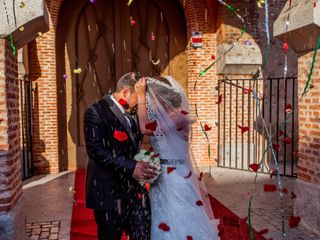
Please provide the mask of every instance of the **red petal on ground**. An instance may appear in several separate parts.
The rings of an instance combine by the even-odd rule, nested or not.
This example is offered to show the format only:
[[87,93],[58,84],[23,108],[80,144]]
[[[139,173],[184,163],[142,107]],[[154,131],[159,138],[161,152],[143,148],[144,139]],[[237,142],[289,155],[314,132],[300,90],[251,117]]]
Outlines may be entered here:
[[169,174],[175,170],[177,168],[175,167],[167,167],[167,174]]
[[285,111],[288,113],[292,111],[292,107],[291,104],[287,104],[285,108]]
[[196,203],[197,206],[203,206],[203,202],[200,200],[199,199]]
[[291,199],[295,199],[297,196],[294,192],[291,191]]
[[145,126],[145,128],[149,130],[154,131],[157,129],[157,121],[152,121],[154,122],[147,123]]
[[279,130],[279,136],[280,136],[284,135],[284,131],[283,130]]
[[297,227],[301,219],[299,216],[291,216],[289,219],[289,224],[290,228],[292,228]]
[[265,184],[264,187],[264,191],[267,192],[273,192],[277,191],[277,186],[273,184]]
[[165,223],[160,223],[158,226],[158,228],[162,230],[163,231],[167,232],[170,231],[170,227]]
[[210,131],[211,130],[211,126],[210,128],[206,123],[204,126],[204,130],[206,131]]
[[188,236],[187,235],[186,240],[193,240],[193,237],[192,236]]
[[282,191],[283,193],[287,194],[288,193],[288,189],[287,188],[283,188]]
[[121,142],[126,141],[128,139],[128,135],[124,132],[116,130],[113,135],[114,139],[115,139]]
[[259,164],[255,163],[251,164],[248,166],[255,172],[257,172],[260,166]]
[[190,178],[192,175],[192,171],[190,171],[187,176],[183,177],[186,179]]
[[149,183],[145,183],[145,187],[148,192],[150,189],[150,184]]

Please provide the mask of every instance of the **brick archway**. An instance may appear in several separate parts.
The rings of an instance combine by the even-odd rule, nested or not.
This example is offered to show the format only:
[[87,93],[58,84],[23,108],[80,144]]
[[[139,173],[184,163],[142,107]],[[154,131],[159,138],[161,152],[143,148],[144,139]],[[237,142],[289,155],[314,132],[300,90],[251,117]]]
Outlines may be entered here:
[[[61,115],[59,108],[62,107],[62,111],[67,111],[61,106],[58,107],[58,100],[61,96],[60,92],[64,87],[64,83],[60,81],[57,71],[57,53],[55,49],[58,44],[57,32],[59,32],[58,19],[62,4],[62,0],[56,1],[48,0],[46,1],[50,15],[50,29],[42,38],[38,38],[29,45],[30,71],[30,79],[37,83],[36,97],[37,101],[35,106],[34,117],[34,146],[44,146],[41,148],[35,148],[34,153],[34,166],[38,172],[58,172],[62,169],[72,169],[76,167],[75,165],[61,167],[62,163],[58,160],[68,158],[73,159],[77,158],[75,154],[70,154],[68,147],[60,147],[73,140],[67,136],[66,131],[61,132],[62,128],[68,129],[67,122],[61,123],[59,119]],[[192,1],[179,0],[187,23],[187,37],[188,43],[186,51],[187,59],[187,77],[188,87],[187,91],[191,101],[200,101],[204,98],[209,99],[199,107],[199,112],[203,114],[203,120],[210,124],[214,125],[213,112],[209,110],[217,96],[215,92],[206,90],[207,86],[211,86],[216,76],[214,70],[204,77],[200,84],[202,90],[193,91],[193,84],[198,72],[206,66],[210,64],[210,54],[215,51],[215,17],[214,6],[210,5],[206,0],[197,1],[197,5]],[[196,50],[190,48],[191,31],[203,31],[204,48]],[[199,129],[195,130],[194,146],[196,156],[200,159],[206,154],[206,148],[202,145],[203,140]],[[205,165],[208,165],[209,160],[203,159]]]

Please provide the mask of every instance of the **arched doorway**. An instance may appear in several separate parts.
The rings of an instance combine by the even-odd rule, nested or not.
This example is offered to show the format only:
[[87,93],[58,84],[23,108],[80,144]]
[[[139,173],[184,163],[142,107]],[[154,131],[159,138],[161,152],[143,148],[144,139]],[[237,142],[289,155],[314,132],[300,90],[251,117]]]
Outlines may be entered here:
[[[128,8],[126,0],[100,0],[93,4],[86,0],[65,0],[61,7],[57,29],[57,73],[59,128],[59,148],[60,170],[79,168],[85,167],[86,161],[86,155],[82,130],[83,126],[82,117],[85,110],[93,103],[102,97],[106,92],[114,90],[117,79],[126,72],[137,70],[146,75],[172,75],[187,89],[187,61],[185,51],[187,44],[186,22],[183,11],[178,0],[135,0]],[[76,68],[78,73],[73,73]]]

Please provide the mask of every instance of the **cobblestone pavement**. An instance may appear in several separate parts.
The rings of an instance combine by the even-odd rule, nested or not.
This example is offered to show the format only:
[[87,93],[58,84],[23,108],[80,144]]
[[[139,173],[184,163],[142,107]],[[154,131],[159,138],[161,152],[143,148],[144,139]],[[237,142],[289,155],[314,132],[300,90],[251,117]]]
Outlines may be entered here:
[[264,192],[263,188],[264,184],[276,184],[275,179],[270,179],[270,176],[266,174],[259,174],[257,180],[257,185],[253,185],[255,174],[250,172],[220,168],[214,168],[212,172],[212,178],[206,177],[208,192],[229,208],[241,218],[247,216],[250,195],[248,193],[252,190],[254,191],[251,211],[252,225],[257,231],[261,231],[263,229],[269,229],[268,233],[264,235],[267,239],[280,240],[286,239],[291,240],[320,240],[320,237],[309,231],[300,223],[298,228],[289,228],[288,221],[289,217],[293,215],[293,211],[294,199],[291,199],[291,191],[294,192],[295,186],[295,179],[293,178],[282,177],[283,188],[288,188],[288,193],[284,196],[285,222],[285,231],[287,235],[286,237],[281,237],[280,197],[278,192],[270,193]]
[[72,212],[73,196],[73,192],[69,190],[74,184],[74,172],[61,172],[63,173],[36,176],[23,182],[23,196],[25,201],[26,217],[26,230],[27,240],[46,239],[70,240],[70,228]]
[[32,240],[57,240],[59,239],[60,221],[53,221],[49,222],[45,222],[31,223],[26,224],[26,233],[27,239]]

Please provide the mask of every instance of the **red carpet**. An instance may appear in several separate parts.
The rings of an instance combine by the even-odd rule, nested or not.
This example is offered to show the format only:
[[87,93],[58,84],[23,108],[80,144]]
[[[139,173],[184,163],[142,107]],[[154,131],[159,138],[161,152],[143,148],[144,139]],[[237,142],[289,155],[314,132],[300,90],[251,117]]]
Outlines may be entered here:
[[[74,197],[73,209],[71,227],[71,240],[97,240],[96,233],[96,226],[92,210],[85,208],[85,202],[84,198],[85,192],[85,170],[77,170],[75,178]],[[249,240],[249,229],[245,219],[241,219],[235,214],[227,208],[216,199],[210,195],[210,200],[212,204],[215,218],[220,218],[219,232],[220,231],[221,240]],[[261,234],[254,231],[255,240],[266,240]],[[123,236],[122,240],[128,239],[124,236]]]

